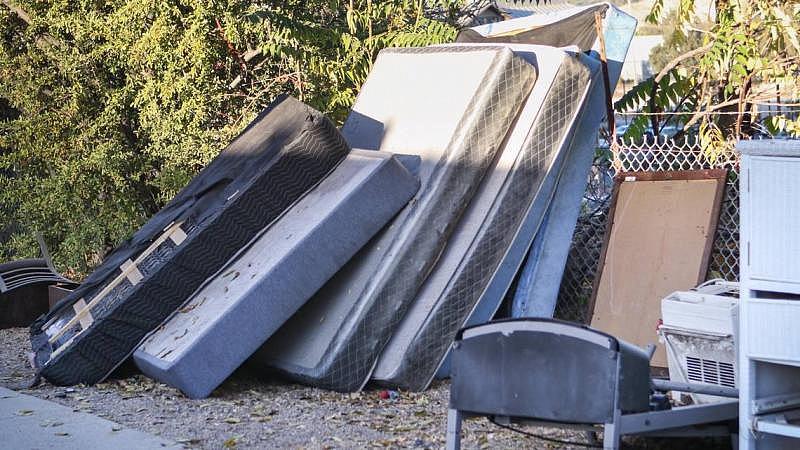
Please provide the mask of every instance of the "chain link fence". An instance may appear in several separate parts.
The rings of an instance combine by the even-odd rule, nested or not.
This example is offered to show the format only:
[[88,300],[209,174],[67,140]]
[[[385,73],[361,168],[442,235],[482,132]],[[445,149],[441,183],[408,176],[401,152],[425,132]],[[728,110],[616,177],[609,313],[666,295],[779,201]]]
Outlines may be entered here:
[[614,177],[616,173],[630,171],[657,171],[696,170],[722,168],[728,169],[728,179],[710,262],[707,279],[721,278],[731,281],[738,281],[739,265],[739,188],[738,181],[739,153],[713,157],[704,154],[696,142],[677,142],[668,141],[659,143],[622,143],[610,161],[607,157],[598,157],[590,175],[583,203],[583,210],[578,220],[560,289],[555,316],[561,319],[585,323],[590,319],[587,308],[592,291],[607,223]]

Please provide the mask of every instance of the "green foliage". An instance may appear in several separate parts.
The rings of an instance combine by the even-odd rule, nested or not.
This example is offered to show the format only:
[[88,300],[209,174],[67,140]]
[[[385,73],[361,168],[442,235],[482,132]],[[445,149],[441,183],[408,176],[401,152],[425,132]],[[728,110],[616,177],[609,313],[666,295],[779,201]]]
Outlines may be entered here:
[[207,0],[47,1],[0,0],[0,215],[0,260],[35,254],[34,231],[41,230],[60,264],[79,274],[88,272],[110,248],[130,235],[226,145],[249,121],[279,93],[291,93],[339,121],[343,120],[379,49],[392,46],[418,46],[451,41],[456,31],[452,26],[429,18],[431,10],[452,23],[458,18],[460,1],[452,0],[305,0],[252,2]]
[[[663,43],[654,47],[651,51],[649,57],[650,64],[656,73],[660,72],[670,61],[683,54],[692,50],[703,46],[703,32],[691,30],[685,32],[680,29],[678,24],[676,15],[668,15],[660,26],[662,27],[664,39]],[[687,61],[684,65],[696,63],[696,59],[692,61]],[[709,28],[710,24],[702,23],[703,28]]]
[[[664,0],[655,0],[648,20],[654,23],[666,20],[673,22],[678,34],[670,35],[655,61],[663,76],[655,90],[651,79],[633,89],[618,105],[620,111],[642,110],[652,114],[650,126],[656,128],[671,120],[689,129],[696,125],[702,147],[711,155],[730,150],[735,140],[748,137],[755,132],[759,118],[752,112],[757,104],[775,102],[777,98],[800,99],[800,89],[795,79],[800,67],[800,42],[797,37],[800,26],[800,0],[717,0],[715,22],[709,26],[695,16],[695,0],[679,0],[677,10],[670,13],[664,12]],[[770,117],[765,121],[768,129],[798,134],[800,124],[785,117]],[[629,134],[643,131],[643,126],[629,128]],[[661,83],[670,78],[666,86]]]
[[648,115],[638,115],[629,123],[624,138],[631,140],[641,139],[648,130],[652,130],[654,135],[659,135],[665,126],[685,123],[692,117],[691,111],[696,108],[695,99],[691,89],[692,81],[681,69],[673,69],[656,83],[654,77],[647,79],[636,85],[624,94],[614,105],[616,111],[637,111],[644,110]]

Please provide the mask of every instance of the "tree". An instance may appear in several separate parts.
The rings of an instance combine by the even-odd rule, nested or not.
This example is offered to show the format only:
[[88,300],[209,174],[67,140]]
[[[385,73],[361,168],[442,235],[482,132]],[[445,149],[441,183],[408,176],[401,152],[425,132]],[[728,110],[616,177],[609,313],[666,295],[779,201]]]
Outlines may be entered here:
[[[637,116],[629,130],[629,135],[641,134],[648,125],[657,131],[667,123],[673,122],[688,130],[697,126],[700,142],[705,151],[711,156],[730,150],[737,139],[748,138],[759,131],[759,118],[754,111],[756,106],[774,104],[777,99],[795,99],[800,97],[795,79],[799,68],[800,43],[797,38],[800,27],[800,2],[779,0],[717,0],[715,4],[716,18],[710,28],[700,27],[694,14],[695,0],[679,0],[677,10],[672,13],[683,36],[702,35],[702,44],[680,54],[665,64],[658,75],[637,85],[615,104],[618,111],[634,111],[641,108],[650,115]],[[763,123],[773,132],[786,131],[797,134],[800,129],[798,122],[782,114],[772,112]],[[663,0],[655,0],[648,21],[658,23],[666,17]]]
[[[675,14],[669,14],[664,17],[661,24],[657,25],[661,28],[664,39],[663,43],[654,47],[649,54],[649,61],[654,71],[658,73],[674,59],[679,56],[692,50],[703,46],[703,32],[699,31],[689,30],[685,32],[679,28],[676,19]],[[710,24],[702,24],[704,29],[708,29]]]
[[85,274],[113,247],[153,214],[230,141],[277,93],[291,93],[339,121],[343,120],[379,49],[391,46],[418,46],[452,41],[462,2],[454,0],[288,0],[259,2],[206,0],[48,1],[0,0],[0,207],[0,239],[0,259],[35,254],[34,232],[40,230],[52,246],[58,263]]

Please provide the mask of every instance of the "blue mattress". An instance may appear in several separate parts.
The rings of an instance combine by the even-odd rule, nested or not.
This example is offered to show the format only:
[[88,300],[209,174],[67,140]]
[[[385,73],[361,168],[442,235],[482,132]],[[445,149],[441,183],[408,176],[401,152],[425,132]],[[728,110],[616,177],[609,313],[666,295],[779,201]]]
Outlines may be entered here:
[[402,164],[388,153],[353,150],[329,176],[294,205],[278,220],[263,230],[261,234],[197,291],[170,319],[147,338],[134,354],[135,363],[148,376],[176,387],[192,398],[206,397],[256,350],[412,198],[419,186],[418,179],[409,173]]

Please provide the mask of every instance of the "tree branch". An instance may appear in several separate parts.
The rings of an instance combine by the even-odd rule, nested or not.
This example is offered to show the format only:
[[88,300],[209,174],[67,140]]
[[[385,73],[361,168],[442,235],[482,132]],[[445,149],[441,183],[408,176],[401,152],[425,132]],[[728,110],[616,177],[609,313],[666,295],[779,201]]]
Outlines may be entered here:
[[[29,26],[33,26],[33,21],[27,12],[10,0],[0,0],[0,2]],[[43,47],[42,42],[43,42],[52,47],[62,48],[62,44],[57,40],[45,32],[40,38],[37,38],[37,45],[41,48]]]
[[712,48],[712,44],[708,44],[704,46],[697,48],[682,54],[678,56],[665,65],[662,69],[657,75],[654,79],[655,84],[659,82],[670,72],[682,62],[704,53],[708,51]]
[[[650,111],[655,113],[657,112],[656,95],[657,95],[660,81],[665,77],[676,67],[682,62],[704,53],[712,48],[712,44],[707,44],[707,45],[688,51],[678,56],[666,64],[653,80],[653,85],[651,90],[648,104]],[[659,127],[659,115],[653,115],[650,119],[651,123],[650,125],[656,135],[661,127]]]

